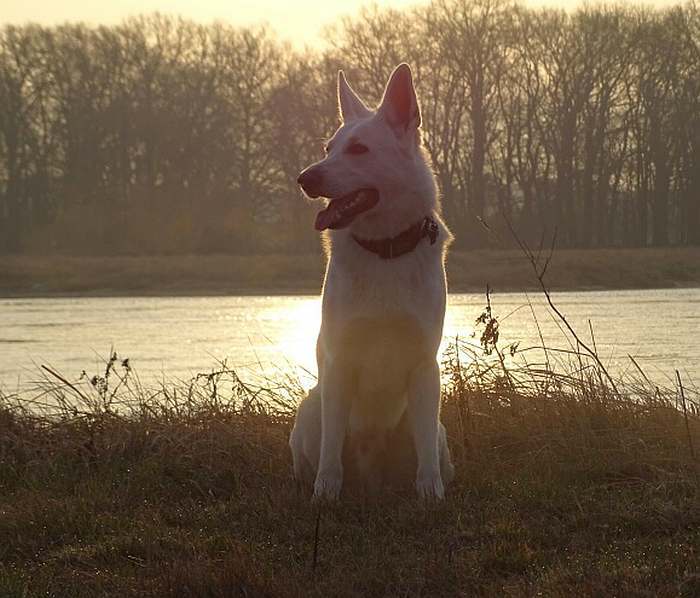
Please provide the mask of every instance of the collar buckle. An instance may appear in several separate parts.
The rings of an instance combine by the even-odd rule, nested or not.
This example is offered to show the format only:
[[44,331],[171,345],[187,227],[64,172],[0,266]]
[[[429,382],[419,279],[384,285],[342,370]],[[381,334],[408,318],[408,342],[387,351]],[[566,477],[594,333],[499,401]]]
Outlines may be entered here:
[[421,234],[428,237],[432,246],[436,241],[438,236],[439,230],[438,224],[429,216],[424,219]]

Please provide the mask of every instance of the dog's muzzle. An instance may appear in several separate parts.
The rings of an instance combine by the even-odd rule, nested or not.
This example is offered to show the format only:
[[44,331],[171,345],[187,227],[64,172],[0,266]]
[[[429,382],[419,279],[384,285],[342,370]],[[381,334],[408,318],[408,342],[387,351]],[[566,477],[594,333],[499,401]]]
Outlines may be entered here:
[[323,176],[321,170],[316,166],[310,166],[301,172],[298,177],[297,182],[301,187],[305,194],[311,198],[317,198],[322,195],[321,191],[323,180]]

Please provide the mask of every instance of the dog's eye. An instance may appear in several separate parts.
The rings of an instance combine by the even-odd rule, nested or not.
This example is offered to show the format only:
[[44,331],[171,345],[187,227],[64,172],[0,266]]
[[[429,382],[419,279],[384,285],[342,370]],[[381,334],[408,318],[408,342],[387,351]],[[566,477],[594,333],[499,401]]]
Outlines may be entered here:
[[330,147],[327,143],[323,148],[325,154],[328,154],[330,150]]
[[365,153],[369,151],[368,147],[360,143],[353,143],[346,148],[347,153],[356,155]]

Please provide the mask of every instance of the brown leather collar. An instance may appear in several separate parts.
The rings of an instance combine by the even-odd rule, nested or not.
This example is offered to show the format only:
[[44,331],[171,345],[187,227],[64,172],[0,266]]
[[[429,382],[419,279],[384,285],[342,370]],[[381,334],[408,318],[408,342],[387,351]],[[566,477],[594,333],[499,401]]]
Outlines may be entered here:
[[376,254],[382,259],[391,259],[396,258],[406,253],[413,251],[418,244],[424,237],[428,237],[431,245],[435,243],[439,232],[438,225],[429,215],[394,237],[382,239],[362,239],[352,234],[353,239],[364,249]]

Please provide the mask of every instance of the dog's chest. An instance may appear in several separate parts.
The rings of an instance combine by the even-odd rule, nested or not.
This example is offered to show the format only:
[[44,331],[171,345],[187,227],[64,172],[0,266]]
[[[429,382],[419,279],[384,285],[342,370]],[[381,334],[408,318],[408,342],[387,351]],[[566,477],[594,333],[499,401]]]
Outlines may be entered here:
[[441,339],[445,305],[445,283],[442,263],[438,255],[438,260],[406,260],[398,263],[374,260],[356,269],[330,268],[324,290],[324,304],[322,334],[324,347],[331,359],[354,371],[359,395],[403,394],[411,371],[421,362],[434,358]]
[[353,403],[350,425],[350,429],[364,429],[368,424],[389,430],[397,424],[405,408],[407,390],[411,374],[418,364],[430,358],[431,350],[422,327],[416,318],[400,314],[387,314],[380,318],[358,318],[350,321],[340,330],[339,348],[335,358],[338,365],[351,372]]
[[335,354],[340,361],[351,364],[353,368],[365,371],[369,374],[377,374],[376,378],[393,378],[413,368],[417,364],[430,356],[430,348],[423,327],[417,318],[403,313],[386,313],[380,316],[359,316],[345,322],[338,331],[338,346]]
[[[363,326],[365,321],[372,320],[387,336],[404,340],[408,336],[415,338],[422,332],[429,342],[439,344],[444,316],[446,291],[445,275],[440,253],[433,248],[427,247],[404,258],[397,260],[381,260],[370,254],[361,254],[362,259],[331,260],[328,270],[323,293],[323,326],[333,329],[334,337],[358,322],[364,338],[372,331],[365,332]],[[374,334],[371,340],[379,340],[379,334]]]

